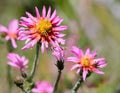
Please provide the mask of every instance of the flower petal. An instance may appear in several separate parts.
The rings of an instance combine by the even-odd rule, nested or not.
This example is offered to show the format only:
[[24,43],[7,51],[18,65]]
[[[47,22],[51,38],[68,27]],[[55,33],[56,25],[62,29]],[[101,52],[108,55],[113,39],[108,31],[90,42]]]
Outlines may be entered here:
[[83,55],[83,53],[81,49],[75,46],[72,46],[72,52],[78,57],[82,57]]
[[17,48],[17,43],[16,45],[15,39],[11,38],[12,46],[15,48]]
[[51,7],[49,7],[48,12],[46,17],[49,18],[50,18],[51,11]]
[[37,18],[40,18],[40,14],[38,8],[36,6],[35,9]]
[[81,67],[80,64],[76,64],[72,66],[71,70],[73,70],[77,68],[81,69],[79,68]]
[[67,61],[75,62],[73,63],[78,63],[80,60],[76,57],[69,57],[68,56]]
[[1,25],[0,26],[0,32],[5,32],[6,34],[8,30],[5,26]]
[[43,19],[46,15],[46,10],[45,6],[43,6],[42,13],[42,14]]
[[83,79],[85,82],[86,77],[88,73],[89,72],[85,69],[83,69]]

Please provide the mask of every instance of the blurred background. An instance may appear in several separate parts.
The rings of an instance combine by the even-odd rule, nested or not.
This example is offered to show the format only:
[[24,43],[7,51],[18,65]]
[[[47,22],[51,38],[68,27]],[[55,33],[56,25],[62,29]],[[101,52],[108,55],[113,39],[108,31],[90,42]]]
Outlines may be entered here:
[[[80,47],[85,50],[88,46],[89,47],[93,50],[91,51],[95,51],[99,52],[98,57],[105,57],[107,61],[108,65],[105,69],[101,69],[105,72],[105,75],[102,75],[92,74],[82,86],[79,90],[78,93],[120,93],[120,0],[0,0],[0,24],[7,26],[10,20],[15,19],[20,19],[21,16],[26,16],[25,13],[27,11],[34,15],[35,15],[35,6],[37,6],[41,12],[43,5],[45,5],[48,9],[48,6],[51,6],[53,10],[56,9],[57,11],[57,15],[61,16],[64,20],[62,24],[66,25],[68,26],[68,30],[63,32],[67,34],[66,35],[65,40],[66,38],[66,47],[65,56],[67,57],[71,55],[70,53],[70,49],[72,45],[76,45]],[[35,76],[34,80],[39,81],[46,80],[53,84],[56,78],[57,74],[57,69],[55,65],[54,65],[56,62],[55,58],[51,55],[51,52],[46,52],[43,54],[40,53],[40,57],[38,67]],[[0,93],[10,93],[8,89],[8,84],[7,80],[9,77],[7,76],[7,72],[6,68],[7,68],[6,62],[8,61],[6,57],[7,53],[8,53],[5,40],[4,41],[1,37],[0,40]],[[62,75],[58,90],[58,93],[70,93],[70,90],[77,80],[78,79],[76,74],[75,71],[70,71],[71,64],[69,62],[65,62],[65,68]],[[25,55],[29,60],[29,67],[28,72],[30,71],[35,54],[35,48],[31,49],[33,50],[28,49],[24,51],[21,51],[22,46],[23,48],[24,42],[19,41],[17,42],[19,47],[15,50],[15,52],[21,55]],[[14,85],[13,84],[12,93],[19,93],[21,90]],[[17,73],[14,69],[11,69],[12,79],[16,78]]]

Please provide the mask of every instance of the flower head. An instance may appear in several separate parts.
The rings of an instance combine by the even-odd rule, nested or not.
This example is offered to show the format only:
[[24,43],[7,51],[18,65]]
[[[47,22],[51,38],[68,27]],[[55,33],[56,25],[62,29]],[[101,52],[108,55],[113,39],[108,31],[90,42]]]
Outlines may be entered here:
[[16,67],[22,69],[27,68],[28,61],[29,60],[25,58],[25,56],[20,57],[18,54],[13,53],[9,53],[7,56],[8,59],[10,60],[7,64],[11,66]]
[[45,81],[40,81],[42,82],[36,82],[36,84],[34,88],[33,87],[32,92],[37,93],[53,93],[53,89],[52,85]]
[[0,31],[2,34],[3,35],[4,35],[6,40],[11,40],[12,45],[15,49],[17,46],[17,45],[15,41],[15,40],[18,36],[18,20],[15,19],[13,20],[9,23],[9,27],[8,28],[4,27],[6,26],[0,25]]
[[55,47],[54,49],[53,47],[53,52],[52,53],[55,57],[57,60],[64,60],[64,52],[62,47]]
[[66,60],[73,62],[74,64],[72,68],[70,69],[72,70],[77,69],[77,73],[79,74],[82,70],[82,74],[83,80],[85,80],[88,73],[89,72],[94,72],[100,74],[104,74],[104,72],[100,71],[99,68],[102,68],[106,66],[108,64],[106,63],[104,58],[99,58],[95,59],[95,58],[97,55],[97,53],[96,52],[92,53],[90,53],[90,49],[88,48],[85,53],[84,55],[83,52],[80,48],[79,48],[75,46],[73,46],[72,49],[72,53],[73,53],[77,56],[75,57],[68,57],[68,59]]
[[63,70],[64,68],[64,52],[62,47],[57,47],[53,48],[53,53],[52,54],[56,57],[57,61],[56,67],[57,66],[59,70]]
[[60,25],[63,20],[63,19],[56,15],[56,9],[52,14],[51,16],[51,8],[50,6],[47,13],[46,10],[45,5],[44,7],[43,5],[42,14],[41,16],[37,7],[35,7],[36,15],[36,17],[33,17],[30,13],[26,12],[26,13],[28,17],[21,17],[21,25],[22,27],[20,29],[19,38],[17,39],[22,40],[26,40],[25,45],[22,49],[25,50],[23,49],[31,48],[38,42],[42,43],[41,44],[41,49],[43,53],[44,51],[44,47],[48,48],[49,44],[51,46],[57,46],[59,43],[64,44],[65,40],[61,38],[65,36],[65,34],[60,34],[60,32],[65,30],[68,28],[65,26],[60,26]]

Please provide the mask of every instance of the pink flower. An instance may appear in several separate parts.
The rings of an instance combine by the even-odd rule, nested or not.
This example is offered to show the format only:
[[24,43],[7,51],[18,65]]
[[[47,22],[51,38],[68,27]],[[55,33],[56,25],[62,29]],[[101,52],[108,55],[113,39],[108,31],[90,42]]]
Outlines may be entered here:
[[56,9],[51,15],[51,8],[50,6],[47,13],[46,10],[45,6],[43,6],[42,13],[42,14],[41,16],[37,7],[35,7],[36,15],[36,17],[33,17],[30,13],[26,12],[26,15],[29,17],[21,17],[21,25],[22,27],[20,29],[19,38],[17,39],[22,40],[26,40],[25,45],[22,49],[24,50],[28,48],[32,48],[36,43],[40,42],[41,44],[41,49],[43,53],[44,51],[44,47],[48,48],[49,44],[51,46],[57,46],[59,43],[64,44],[65,40],[61,38],[65,36],[65,34],[60,34],[60,32],[65,30],[68,28],[65,26],[60,26],[60,25],[63,20],[63,19],[56,15]]
[[89,47],[83,55],[83,51],[79,48],[75,46],[73,46],[72,49],[72,53],[73,53],[77,56],[75,57],[68,57],[67,60],[73,62],[74,64],[72,68],[70,69],[72,70],[77,69],[77,74],[79,74],[82,70],[82,74],[83,80],[85,80],[87,75],[89,71],[92,72],[94,72],[100,74],[104,74],[104,72],[100,71],[99,68],[102,68],[106,66],[108,64],[106,63],[104,58],[99,58],[95,59],[95,58],[97,55],[97,53],[95,52],[91,54],[90,51]]
[[27,68],[28,61],[29,60],[25,58],[25,56],[20,57],[18,54],[13,53],[9,53],[7,56],[8,59],[10,60],[7,64],[11,66],[16,67],[22,69]]
[[4,27],[6,26],[0,25],[0,32],[3,34],[5,34],[5,39],[7,40],[11,40],[12,45],[15,49],[17,46],[15,39],[18,37],[18,21],[19,20],[15,19],[13,20],[9,23],[9,27],[8,28]]
[[42,82],[36,82],[36,84],[34,88],[33,87],[32,92],[37,93],[53,93],[53,89],[52,85],[45,81],[40,81]]

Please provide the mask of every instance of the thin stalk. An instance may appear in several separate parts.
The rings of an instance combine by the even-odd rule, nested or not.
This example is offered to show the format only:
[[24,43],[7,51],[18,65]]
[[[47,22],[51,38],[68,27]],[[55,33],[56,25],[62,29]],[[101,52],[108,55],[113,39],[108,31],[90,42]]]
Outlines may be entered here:
[[25,93],[29,93],[22,87],[19,88]]
[[36,53],[35,58],[33,64],[33,65],[29,79],[31,81],[33,79],[36,69],[38,62],[39,54],[40,44],[38,42],[36,48]]
[[82,77],[80,78],[79,79],[74,86],[71,91],[71,93],[76,93],[79,88],[81,85],[83,81]]
[[60,69],[58,72],[58,75],[54,86],[54,90],[53,93],[56,93],[58,86],[59,81],[61,76],[61,72],[62,73]]
[[8,64],[7,67],[7,75],[8,87],[9,93],[11,93],[13,84],[12,83],[12,79],[11,72],[11,68]]
[[[8,83],[8,87],[9,93],[13,92],[12,91],[13,84],[12,81],[11,68],[11,66],[7,65],[7,78],[6,76]],[[9,53],[14,51],[14,47],[13,49],[10,39],[7,43],[7,49]]]

